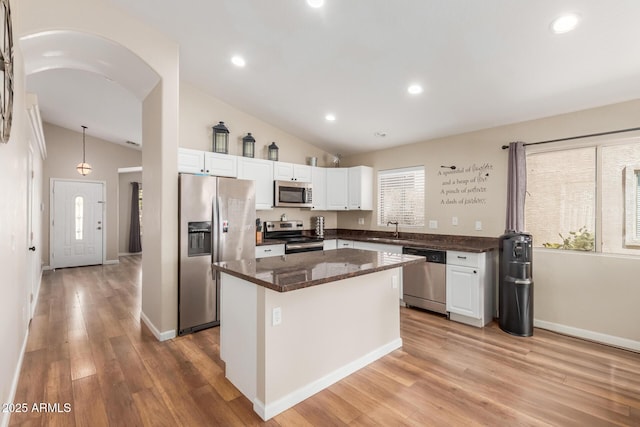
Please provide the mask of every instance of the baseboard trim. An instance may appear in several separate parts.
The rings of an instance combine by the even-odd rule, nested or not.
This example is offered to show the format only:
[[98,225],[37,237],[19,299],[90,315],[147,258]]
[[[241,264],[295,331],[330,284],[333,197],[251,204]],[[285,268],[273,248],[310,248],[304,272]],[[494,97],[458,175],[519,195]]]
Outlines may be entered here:
[[539,328],[548,330],[596,342],[638,352],[640,352],[640,341],[636,341],[625,338],[610,335],[569,326],[541,320],[534,319],[534,326]]
[[141,312],[140,317],[144,323],[151,331],[158,341],[165,341],[176,337],[176,330],[172,330],[160,332],[156,327],[144,313],[145,312]]
[[256,398],[253,405],[254,411],[265,421],[275,416],[348,376],[371,363],[397,349],[402,347],[402,339],[398,338],[390,342],[355,360],[346,365],[311,383],[268,405]]
[[[6,402],[14,402],[18,383],[27,343],[29,335],[29,329],[27,328],[23,342],[18,361],[12,382],[10,390],[10,394]],[[11,412],[2,412],[2,417],[0,420],[0,427],[6,427],[9,425],[11,414]]]
[[103,265],[108,265],[119,264],[119,259],[114,259],[116,260],[107,260],[103,261]]

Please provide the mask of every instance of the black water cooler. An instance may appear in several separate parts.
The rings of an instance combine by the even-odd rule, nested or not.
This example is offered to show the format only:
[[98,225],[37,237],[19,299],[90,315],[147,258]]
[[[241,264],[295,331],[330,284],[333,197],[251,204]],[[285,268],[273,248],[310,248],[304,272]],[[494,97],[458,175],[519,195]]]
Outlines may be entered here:
[[532,237],[528,233],[508,232],[500,237],[499,270],[499,325],[502,330],[513,335],[522,336],[533,336],[533,290],[532,267]]

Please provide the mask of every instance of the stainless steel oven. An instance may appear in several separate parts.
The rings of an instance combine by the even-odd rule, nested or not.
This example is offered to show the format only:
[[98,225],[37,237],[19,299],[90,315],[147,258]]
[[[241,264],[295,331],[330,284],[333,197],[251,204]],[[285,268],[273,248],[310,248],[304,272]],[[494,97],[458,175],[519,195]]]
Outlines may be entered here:
[[276,180],[274,183],[274,205],[277,207],[296,207],[303,208],[312,206],[312,184],[308,183],[288,181],[280,181]]
[[285,243],[285,254],[289,254],[296,253],[314,251],[322,251],[324,247],[323,238],[306,235],[304,233],[302,220],[292,220],[290,221],[265,221],[265,238],[283,240]]

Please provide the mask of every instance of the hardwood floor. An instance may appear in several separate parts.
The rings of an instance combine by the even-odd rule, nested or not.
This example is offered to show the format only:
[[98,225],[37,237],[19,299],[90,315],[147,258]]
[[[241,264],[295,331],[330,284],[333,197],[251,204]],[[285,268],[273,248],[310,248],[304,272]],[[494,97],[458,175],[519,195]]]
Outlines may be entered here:
[[[219,327],[159,343],[140,321],[140,257],[121,257],[119,265],[63,269],[45,272],[14,403],[27,403],[29,412],[12,414],[10,426],[87,426],[256,426],[373,426],[488,425],[492,426],[539,425],[567,426],[640,425],[640,354],[608,347],[536,329],[532,338],[517,338],[502,332],[495,324],[483,329],[457,324],[436,315],[401,308],[402,348],[375,362],[265,423],[252,410],[252,406],[224,376],[224,365],[219,356]],[[49,411],[33,411],[33,404],[50,403]]]

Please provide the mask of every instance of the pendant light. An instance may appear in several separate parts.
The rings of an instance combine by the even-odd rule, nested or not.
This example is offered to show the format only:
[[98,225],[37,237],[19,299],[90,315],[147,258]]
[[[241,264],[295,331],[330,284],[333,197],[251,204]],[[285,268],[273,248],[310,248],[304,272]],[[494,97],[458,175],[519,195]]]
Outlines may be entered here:
[[84,176],[89,175],[92,171],[92,166],[88,163],[86,163],[85,154],[85,132],[87,127],[83,125],[82,127],[83,129],[83,156],[82,163],[79,163],[76,168],[78,172],[79,173]]

